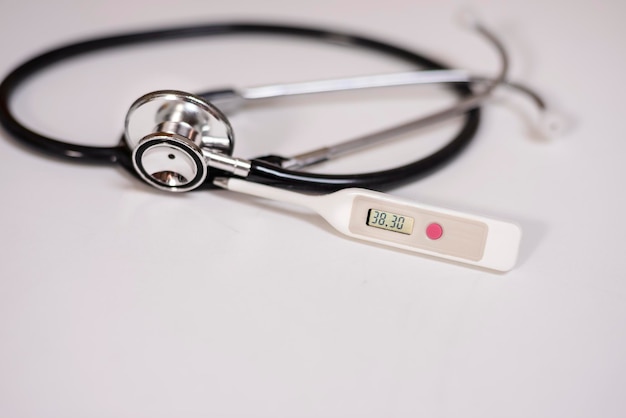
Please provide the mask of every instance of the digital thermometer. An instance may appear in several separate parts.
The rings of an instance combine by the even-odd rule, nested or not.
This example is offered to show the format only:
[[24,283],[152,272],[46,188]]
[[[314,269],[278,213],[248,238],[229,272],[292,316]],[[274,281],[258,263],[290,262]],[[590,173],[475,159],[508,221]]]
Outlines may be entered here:
[[500,271],[507,271],[513,268],[516,262],[521,238],[521,229],[515,224],[441,208],[416,203],[393,197],[387,194],[364,189],[352,188],[345,189],[326,195],[309,195],[272,187],[235,178],[217,178],[214,184],[225,189],[274,200],[291,203],[308,208],[316,212],[340,232],[351,237],[444,259]]

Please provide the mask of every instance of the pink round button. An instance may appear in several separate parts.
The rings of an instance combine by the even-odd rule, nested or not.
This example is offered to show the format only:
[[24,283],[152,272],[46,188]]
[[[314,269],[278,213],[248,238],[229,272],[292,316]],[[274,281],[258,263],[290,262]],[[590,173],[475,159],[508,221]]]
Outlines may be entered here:
[[426,234],[428,238],[432,240],[436,240],[442,237],[443,233],[443,228],[437,223],[432,223],[427,226],[426,230]]

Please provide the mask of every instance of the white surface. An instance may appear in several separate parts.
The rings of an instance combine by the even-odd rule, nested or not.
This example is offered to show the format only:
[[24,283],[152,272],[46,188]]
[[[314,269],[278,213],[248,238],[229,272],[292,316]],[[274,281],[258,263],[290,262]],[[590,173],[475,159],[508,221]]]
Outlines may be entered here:
[[[393,191],[398,197],[518,221],[525,230],[519,267],[504,276],[343,239],[315,215],[221,191],[173,196],[148,189],[118,169],[67,164],[47,159],[19,147],[1,133],[0,286],[0,416],[15,417],[621,417],[626,416],[626,265],[624,251],[626,196],[622,187],[626,177],[623,104],[626,57],[623,49],[625,2],[520,1],[478,2],[474,5],[504,38],[512,52],[514,77],[536,86],[575,121],[570,133],[552,143],[530,139],[526,120],[537,115],[525,101],[504,92],[486,111],[478,139],[454,164],[421,181]],[[403,65],[338,48],[257,38],[131,49],[61,65],[29,83],[16,98],[16,111],[35,128],[62,137],[95,144],[115,144],[128,105],[146,91],[168,88],[196,91],[235,84],[249,85],[408,69]],[[484,43],[452,23],[460,3],[391,0],[373,5],[355,1],[288,2],[120,1],[4,1],[0,7],[1,73],[41,50],[83,37],[129,29],[229,18],[276,19],[338,26],[396,41],[473,71],[490,72],[496,58]],[[416,110],[449,100],[432,89],[404,89],[394,92],[282,102],[237,116],[233,121],[238,138],[237,156],[254,156],[270,151],[287,154],[308,149],[311,143],[331,143],[413,115]],[[388,146],[378,164],[369,153],[323,168],[332,171],[394,164],[394,152],[405,156],[433,148],[455,128],[448,125]]]

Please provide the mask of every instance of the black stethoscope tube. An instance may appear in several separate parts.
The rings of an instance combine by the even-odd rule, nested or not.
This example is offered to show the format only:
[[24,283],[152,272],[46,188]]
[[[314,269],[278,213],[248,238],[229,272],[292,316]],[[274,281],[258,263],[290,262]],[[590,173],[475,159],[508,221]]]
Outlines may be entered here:
[[[119,163],[136,176],[130,160],[130,152],[124,143],[111,147],[99,147],[74,144],[42,135],[27,128],[16,119],[10,108],[10,100],[19,85],[36,73],[61,61],[84,54],[122,46],[176,39],[235,34],[261,34],[294,36],[367,49],[429,69],[445,69],[443,65],[421,55],[391,44],[360,36],[339,32],[296,26],[255,23],[233,23],[229,24],[212,24],[133,33],[93,39],[68,45],[46,52],[27,61],[12,71],[0,84],[0,124],[18,140],[49,155],[70,160],[92,163]],[[385,189],[414,180],[440,167],[460,153],[475,135],[480,120],[480,109],[474,109],[466,113],[464,125],[454,138],[439,150],[427,157],[406,165],[383,171],[354,174],[316,174],[285,169],[269,161],[281,159],[275,156],[253,159],[249,180],[286,188],[324,192],[332,191],[347,187],[362,187],[376,189]],[[472,93],[466,84],[458,84],[450,87],[461,96]],[[205,185],[211,186],[214,175],[207,177]]]

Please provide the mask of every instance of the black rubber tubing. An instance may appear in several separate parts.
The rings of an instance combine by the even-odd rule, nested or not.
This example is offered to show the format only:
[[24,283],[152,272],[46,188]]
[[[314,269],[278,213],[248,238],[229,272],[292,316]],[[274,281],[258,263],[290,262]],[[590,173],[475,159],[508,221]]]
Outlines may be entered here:
[[[123,139],[118,146],[100,147],[75,144],[42,135],[27,128],[18,121],[10,110],[10,100],[20,84],[33,75],[48,67],[61,61],[81,55],[108,49],[143,43],[152,43],[166,40],[235,34],[255,34],[278,35],[306,38],[370,50],[427,69],[446,69],[440,63],[404,48],[363,36],[316,28],[275,24],[245,23],[220,23],[137,32],[82,41],[48,51],[25,62],[13,70],[0,84],[0,123],[17,140],[51,156],[74,161],[92,163],[119,163],[137,177],[130,161],[130,152]],[[274,156],[252,159],[252,166],[248,180],[273,185],[279,187],[317,192],[328,192],[348,187],[360,187],[382,190],[416,180],[448,163],[466,147],[475,135],[480,121],[479,108],[467,112],[463,127],[447,144],[429,156],[393,169],[355,174],[318,174],[284,169],[270,161],[281,159]],[[462,97],[471,93],[468,84],[459,84],[450,87]],[[211,187],[214,176],[230,175],[212,169],[203,186]]]

